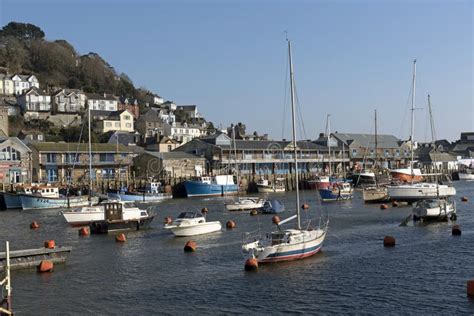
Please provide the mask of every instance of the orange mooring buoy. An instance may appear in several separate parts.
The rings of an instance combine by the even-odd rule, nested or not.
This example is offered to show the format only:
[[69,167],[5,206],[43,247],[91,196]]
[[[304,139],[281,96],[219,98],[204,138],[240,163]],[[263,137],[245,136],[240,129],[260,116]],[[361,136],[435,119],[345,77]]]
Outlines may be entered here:
[[55,241],[53,240],[47,240],[46,242],[45,240],[44,246],[45,248],[50,249],[54,249],[55,247]]
[[245,271],[257,271],[258,269],[258,263],[257,259],[253,258],[252,258],[245,260],[245,266],[244,264]]
[[38,229],[40,227],[39,223],[38,223],[35,221],[33,221],[30,225],[30,229]]
[[38,266],[37,269],[37,271],[41,273],[48,272],[52,272],[54,267],[54,266],[53,262],[45,260],[42,260]]
[[184,247],[184,251],[187,252],[194,252],[196,250],[197,246],[196,242],[192,240],[191,240],[187,242],[186,243]]
[[208,211],[208,208],[204,207],[201,211],[201,213],[205,214],[208,213],[209,209]]
[[452,230],[452,235],[455,236],[460,236],[461,234],[462,233],[459,225],[453,225]]
[[226,223],[227,230],[228,229],[232,229],[236,227],[236,223],[234,221],[230,220]]
[[303,203],[301,207],[303,208],[301,209],[309,209],[309,204],[305,203],[304,204]]
[[118,242],[126,242],[126,237],[124,233],[121,233],[115,236],[115,241]]
[[381,204],[380,206],[380,210],[381,209],[383,210],[388,209],[388,205],[386,204]]
[[170,216],[166,216],[164,219],[164,224],[171,224],[173,220],[172,219]]
[[272,217],[272,223],[276,225],[277,225],[280,223],[280,219],[279,216],[275,215]]
[[400,204],[396,201],[393,201],[392,204],[393,207],[398,207],[399,205]]
[[474,280],[468,280],[467,283],[467,296],[473,298],[474,298]]
[[383,245],[386,247],[394,247],[395,245],[395,238],[391,236],[385,236],[383,241]]
[[250,211],[250,215],[253,216],[258,215],[258,211],[255,209],[254,209]]
[[80,228],[78,232],[79,236],[88,236],[90,233],[89,229],[87,227],[84,227]]
[[468,198],[465,196],[464,195],[461,199],[461,201],[466,202],[468,201]]

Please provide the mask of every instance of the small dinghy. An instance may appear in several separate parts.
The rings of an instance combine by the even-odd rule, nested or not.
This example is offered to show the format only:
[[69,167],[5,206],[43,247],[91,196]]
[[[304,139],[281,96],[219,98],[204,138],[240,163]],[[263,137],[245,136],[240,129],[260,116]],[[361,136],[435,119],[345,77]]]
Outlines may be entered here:
[[219,221],[207,222],[205,216],[200,212],[183,212],[170,224],[165,224],[164,229],[170,230],[175,236],[180,237],[186,237],[204,234],[220,231],[222,226]]
[[232,211],[240,211],[256,209],[263,207],[264,203],[265,200],[257,197],[253,198],[254,197],[241,197],[236,200],[225,205],[227,210]]
[[275,214],[283,212],[285,209],[283,203],[278,200],[274,199],[266,200],[260,211],[263,214]]

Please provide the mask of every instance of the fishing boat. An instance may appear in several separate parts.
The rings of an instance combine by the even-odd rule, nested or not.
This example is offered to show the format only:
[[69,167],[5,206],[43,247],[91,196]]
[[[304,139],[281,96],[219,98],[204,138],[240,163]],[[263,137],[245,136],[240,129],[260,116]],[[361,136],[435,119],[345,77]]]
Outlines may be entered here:
[[151,208],[143,209],[138,208],[133,202],[115,201],[111,201],[103,203],[104,213],[104,219],[92,221],[89,224],[90,232],[96,234],[102,234],[116,231],[133,230],[140,230],[148,228],[154,217],[151,211]]
[[[417,201],[423,199],[444,198],[456,195],[456,189],[450,185],[435,183],[420,182],[416,183],[416,177],[415,176],[418,169],[414,169],[414,121],[416,82],[416,60],[413,61],[413,86],[412,91],[411,114],[411,133],[410,137],[411,145],[411,160],[410,164],[411,168],[411,175],[413,175],[409,184],[392,185],[388,186],[388,193],[392,200],[411,202]],[[434,134],[434,125],[432,115],[430,114],[431,129]],[[430,110],[431,113],[431,106],[430,101],[428,101]]]
[[216,232],[221,230],[222,224],[218,221],[207,222],[205,216],[200,212],[183,212],[172,223],[164,225],[164,229],[170,230],[175,236],[180,237],[186,237],[205,234]]
[[319,193],[322,200],[326,202],[333,201],[338,201],[349,200],[353,198],[354,190],[351,184],[347,182],[338,182],[327,188],[323,189],[319,189]]
[[225,204],[226,209],[230,211],[240,211],[251,210],[260,208],[264,205],[265,199],[260,198],[256,197],[238,197],[237,199]]
[[185,188],[187,197],[212,196],[220,196],[238,194],[238,185],[234,181],[234,177],[231,175],[216,175],[214,176],[205,176],[197,177],[192,180],[186,180],[184,183]]
[[263,214],[276,214],[281,213],[285,211],[285,207],[283,203],[280,201],[275,199],[271,199],[266,201],[265,202],[261,208],[260,207],[260,212]]
[[278,178],[273,182],[270,181],[262,178],[257,183],[257,188],[259,193],[279,193],[286,192],[286,190],[284,182],[285,178]]
[[470,181],[474,181],[474,171],[473,160],[471,159],[466,159],[458,162],[459,167],[459,171],[458,174],[459,180]]
[[71,208],[90,205],[90,203],[97,204],[99,200],[98,197],[92,197],[90,201],[88,196],[73,196],[63,197],[61,196],[56,198],[50,197],[46,197],[36,196],[32,195],[20,194],[21,204],[23,210],[40,209],[66,208]]
[[315,179],[309,180],[308,183],[310,189],[313,190],[318,190],[323,188],[327,188],[330,186],[331,182],[331,180],[329,176],[325,176],[321,175],[322,176],[316,176]]
[[[388,190],[386,186],[382,186],[378,183],[377,178],[374,173],[373,182],[374,180],[374,185],[363,188],[363,199],[365,203],[374,203],[385,202],[391,199],[388,194]],[[375,168],[377,168],[378,158],[378,148],[377,125],[377,110],[375,110],[374,120],[375,122],[375,129],[374,138],[375,144],[374,148],[375,154]]]
[[121,190],[115,191],[111,191],[107,192],[108,198],[114,200],[130,201],[145,202],[156,202],[171,198],[172,198],[172,193],[167,193],[159,192],[160,184],[156,182],[152,182],[147,185],[146,190],[134,192],[130,191],[125,188]]
[[[290,76],[292,120],[293,150],[295,171],[296,205],[296,214],[282,221],[274,220],[274,222],[277,226],[277,230],[266,234],[265,237],[255,236],[248,234],[244,235],[244,242],[242,246],[242,250],[248,261],[251,260],[257,263],[266,263],[300,259],[308,257],[317,253],[321,248],[325,239],[328,227],[328,220],[324,221],[320,218],[318,227],[313,227],[311,222],[303,228],[301,224],[299,192],[298,159],[298,151],[296,139],[296,129],[295,102],[294,81],[293,68],[291,54],[291,43],[288,39],[288,49]],[[296,227],[293,229],[282,229],[282,225],[296,218]]]
[[373,185],[376,183],[375,174],[374,172],[363,169],[359,171],[355,171],[348,175],[347,178],[351,180],[355,187],[356,186],[360,186]]
[[34,196],[49,197],[59,197],[59,189],[50,185],[32,184],[33,185],[22,186],[18,188],[16,192],[2,192],[6,208],[9,209],[21,209],[22,207],[20,196],[20,194],[25,194]]

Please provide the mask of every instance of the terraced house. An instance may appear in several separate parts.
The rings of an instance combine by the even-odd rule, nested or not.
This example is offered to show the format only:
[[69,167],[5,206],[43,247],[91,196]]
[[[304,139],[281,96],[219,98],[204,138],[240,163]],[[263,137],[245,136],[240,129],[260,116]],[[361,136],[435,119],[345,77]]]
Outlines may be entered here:
[[31,155],[32,151],[21,140],[16,137],[0,137],[0,189],[2,188],[6,189],[8,186],[18,184],[31,182],[31,169],[32,159]]
[[[33,181],[38,182],[65,184],[71,181],[75,183],[87,183],[89,180],[89,157],[88,144],[84,143],[71,143],[38,142],[27,144],[32,152],[32,175]],[[128,147],[121,145],[94,143],[92,146],[92,157],[93,181],[99,184],[106,181],[125,179],[129,176],[130,167],[132,162],[133,154]]]
[[46,119],[51,113],[51,96],[41,91],[36,87],[32,87],[27,90],[17,97],[17,101],[24,115],[25,120],[36,119]]

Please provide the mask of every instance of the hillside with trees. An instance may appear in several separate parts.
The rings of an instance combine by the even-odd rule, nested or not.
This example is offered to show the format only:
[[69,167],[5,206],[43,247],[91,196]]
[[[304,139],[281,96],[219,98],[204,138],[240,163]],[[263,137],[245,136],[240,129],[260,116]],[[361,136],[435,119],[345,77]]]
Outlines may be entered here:
[[141,106],[150,101],[151,93],[145,89],[137,89],[126,74],[120,74],[98,54],[93,52],[83,55],[78,54],[72,45],[65,40],[58,40],[50,41],[45,39],[45,34],[37,25],[15,22],[10,22],[0,30],[0,66],[10,73],[17,73],[34,74],[39,79],[42,89],[49,91],[58,87],[82,89],[86,93],[110,93],[116,95],[137,98]]

